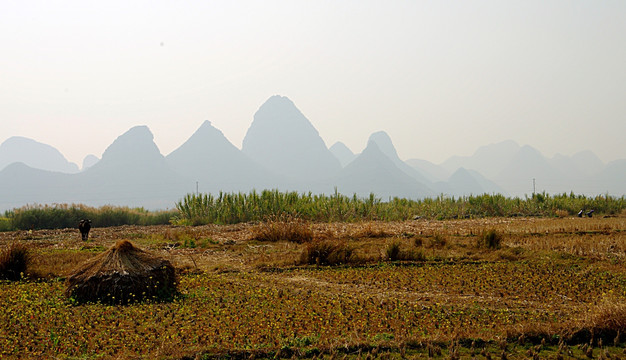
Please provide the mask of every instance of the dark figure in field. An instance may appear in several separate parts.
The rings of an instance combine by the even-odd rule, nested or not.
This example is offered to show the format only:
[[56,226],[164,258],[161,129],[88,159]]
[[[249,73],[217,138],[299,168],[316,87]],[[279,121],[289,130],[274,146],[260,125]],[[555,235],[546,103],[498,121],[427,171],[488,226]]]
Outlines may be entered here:
[[590,210],[587,214],[587,216],[591,218],[594,211],[595,210]]
[[582,217],[583,215],[584,210],[580,210],[577,215],[579,216],[577,217]]
[[91,227],[91,220],[87,219],[88,220],[82,219],[84,220],[80,220],[78,227],[80,231],[82,238],[83,241],[87,241],[88,239],[89,232]]

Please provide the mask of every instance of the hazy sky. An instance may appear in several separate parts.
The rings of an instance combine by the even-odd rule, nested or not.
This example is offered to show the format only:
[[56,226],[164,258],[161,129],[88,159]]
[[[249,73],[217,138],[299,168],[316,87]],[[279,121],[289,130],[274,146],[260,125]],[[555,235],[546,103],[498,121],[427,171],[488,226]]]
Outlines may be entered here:
[[25,136],[58,148],[69,160],[80,164],[87,153],[99,156],[114,139],[135,125],[148,125],[162,153],[167,155],[189,138],[204,120],[209,120],[239,148],[256,111],[268,97],[277,94],[289,97],[319,131],[328,146],[341,140],[356,153],[362,151],[370,134],[383,129],[390,135],[402,159],[419,158],[439,163],[452,155],[470,155],[480,146],[509,139],[535,147],[549,157],[557,153],[568,155],[590,148],[605,162],[626,156],[626,1],[550,1],[540,0],[500,1],[267,1],[17,1],[0,1],[0,143],[14,135]]

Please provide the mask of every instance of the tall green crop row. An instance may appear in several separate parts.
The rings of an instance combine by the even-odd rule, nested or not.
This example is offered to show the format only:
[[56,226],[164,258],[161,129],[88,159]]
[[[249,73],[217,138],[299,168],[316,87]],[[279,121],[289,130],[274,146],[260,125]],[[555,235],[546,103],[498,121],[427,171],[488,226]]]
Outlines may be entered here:
[[171,223],[193,225],[216,223],[227,224],[263,220],[271,216],[286,214],[312,221],[327,222],[350,222],[366,220],[399,221],[415,218],[441,219],[524,216],[552,216],[575,215],[581,210],[594,210],[596,214],[610,215],[623,213],[626,208],[626,198],[604,195],[593,197],[571,194],[552,195],[540,193],[524,198],[510,198],[497,194],[487,194],[455,198],[442,195],[437,197],[414,200],[402,198],[390,198],[386,202],[372,194],[367,197],[346,196],[336,191],[332,195],[265,190],[258,192],[253,190],[249,193],[189,194],[176,203],[176,210],[151,212],[141,208],[133,208],[106,206],[95,208],[82,205],[31,205],[5,212],[4,216],[0,218],[0,230],[59,228],[76,227],[80,219],[91,219],[95,226],[101,227],[121,225],[155,225]]
[[336,192],[331,195],[315,195],[311,193],[281,192],[277,190],[265,190],[260,193],[253,191],[249,193],[221,193],[217,196],[189,194],[175,205],[179,212],[174,222],[180,224],[206,224],[211,223],[228,224],[251,221],[259,221],[271,216],[287,214],[309,220],[322,222],[343,221],[350,222],[364,220],[401,221],[417,217],[436,219],[518,216],[556,216],[558,211],[573,215],[582,210],[594,210],[596,214],[618,214],[626,208],[626,197],[617,198],[606,195],[593,198],[566,194],[552,196],[544,193],[524,198],[509,198],[498,194],[492,195],[488,194],[456,198],[443,196],[418,200],[395,198],[384,201],[372,194],[366,198],[360,198],[355,195],[349,197]]

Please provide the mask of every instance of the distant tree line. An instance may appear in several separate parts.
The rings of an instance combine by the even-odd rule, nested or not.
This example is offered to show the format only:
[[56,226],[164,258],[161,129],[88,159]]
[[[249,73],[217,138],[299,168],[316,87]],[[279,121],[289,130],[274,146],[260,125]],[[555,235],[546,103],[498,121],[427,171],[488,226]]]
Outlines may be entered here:
[[104,227],[127,225],[154,225],[169,224],[171,219],[177,214],[177,210],[165,211],[148,211],[142,208],[136,208],[105,206],[97,208],[79,204],[71,204],[39,205],[35,204],[4,212],[4,217],[0,219],[0,231],[15,230],[59,229],[64,228],[77,228],[81,219],[92,219],[93,226]]

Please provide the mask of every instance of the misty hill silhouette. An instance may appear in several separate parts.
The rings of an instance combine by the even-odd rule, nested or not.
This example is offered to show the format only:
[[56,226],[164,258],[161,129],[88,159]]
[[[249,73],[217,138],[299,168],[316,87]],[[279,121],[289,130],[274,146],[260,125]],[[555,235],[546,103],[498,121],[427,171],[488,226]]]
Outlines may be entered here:
[[[117,138],[104,152],[101,160],[83,172],[77,175],[85,196],[91,197],[93,202],[97,199],[107,199],[116,205],[130,199],[145,206],[154,207],[160,205],[166,207],[171,207],[176,199],[180,197],[181,192],[185,184],[181,176],[172,170],[166,162],[153,140],[154,136],[147,126],[135,126]],[[192,185],[188,184],[189,192],[193,189]]]
[[85,170],[90,167],[97,163],[100,159],[94,155],[92,154],[85,156],[84,160],[83,158],[82,168],[80,169]]
[[227,139],[220,130],[212,126],[210,121],[205,121],[197,131],[182,145],[167,156],[166,161],[174,171],[188,179],[190,183],[198,181],[203,191],[207,192],[232,191],[247,191],[257,188],[270,188],[277,185],[277,178],[267,170],[247,156]]
[[582,151],[572,156],[557,155],[551,160],[529,145],[521,146],[513,141],[509,140],[481,147],[471,156],[462,157],[454,156],[442,163],[438,168],[447,171],[454,171],[462,167],[466,169],[476,171],[503,189],[505,194],[512,196],[522,196],[532,193],[534,178],[537,192],[560,193],[572,191],[579,194],[597,195],[607,191],[611,194],[620,196],[626,193],[626,185],[613,177],[604,175],[608,165],[604,165],[600,159],[590,151]]
[[352,161],[357,157],[343,142],[337,142],[332,145],[329,149],[332,154],[338,159],[342,167],[344,167]]
[[445,169],[441,166],[426,160],[413,158],[405,161],[406,163],[432,182],[444,181],[446,179],[451,175],[451,172]]
[[594,176],[594,178],[598,191],[608,192],[610,194],[622,194],[626,193],[625,189],[626,185],[626,159],[621,159],[610,162],[606,165],[601,172]]
[[68,161],[56,148],[25,137],[14,136],[7,139],[0,146],[0,170],[4,169],[7,165],[17,162],[21,162],[33,168],[64,173],[76,173],[80,170],[77,165]]
[[60,203],[74,203],[79,202],[80,195],[68,191],[77,187],[76,174],[68,174],[32,168],[21,162],[17,162],[6,166],[0,173],[0,210],[7,210],[29,204],[37,203],[41,204]]
[[499,175],[502,169],[510,164],[513,159],[520,150],[521,147],[514,141],[509,140],[498,143],[484,146],[477,149],[475,153],[471,156],[453,156],[441,164],[442,167],[451,173],[462,167],[468,169],[472,169],[477,171],[489,178],[493,178]]
[[339,192],[346,194],[352,194],[356,193],[358,196],[365,197],[372,193],[384,199],[391,197],[422,198],[428,196],[432,196],[433,192],[427,187],[416,180],[396,166],[393,161],[383,153],[375,141],[370,140],[366,148],[332,180],[333,184],[338,187]]
[[448,180],[448,185],[450,189],[448,194],[459,196],[480,195],[485,193],[492,194],[498,193],[503,194],[507,193],[503,189],[493,182],[484,177],[476,171],[466,169],[461,167],[452,174]]
[[280,175],[299,183],[303,181],[317,181],[329,178],[342,170],[339,162],[328,149],[317,131],[310,122],[296,107],[292,101],[285,97],[276,95],[267,100],[254,115],[254,119],[243,140],[242,151],[252,159],[266,168]]
[[432,189],[433,185],[429,179],[417,170],[400,159],[389,135],[383,131],[379,131],[370,135],[369,141],[375,142],[383,153],[401,170],[429,189],[426,192],[434,195]]
[[617,160],[605,165],[590,151],[582,151],[570,157],[559,155],[549,159],[530,146],[521,146],[511,140],[480,147],[472,156],[452,157],[440,165],[421,159],[401,160],[388,134],[382,131],[372,134],[364,151],[356,156],[341,141],[328,150],[318,132],[288,98],[274,95],[264,103],[256,113],[240,150],[227,140],[222,132],[205,121],[191,137],[166,157],[161,154],[148,126],[136,126],[119,136],[104,152],[101,159],[90,157],[91,166],[84,166],[82,173],[53,147],[20,137],[10,138],[0,146],[0,162],[4,167],[0,172],[0,211],[35,203],[82,203],[94,206],[106,205],[141,206],[151,209],[172,208],[186,193],[195,192],[197,181],[202,192],[234,192],[267,189],[292,190],[331,194],[336,186],[340,194],[365,196],[372,193],[385,200],[390,197],[424,198],[441,194],[452,196],[488,193],[522,196],[532,193],[532,179],[536,178],[537,192],[561,193],[571,191],[589,195],[608,194],[620,196],[626,194],[626,160]]

